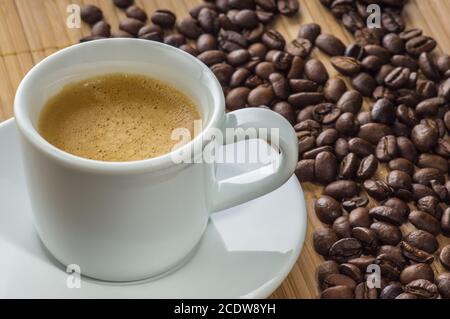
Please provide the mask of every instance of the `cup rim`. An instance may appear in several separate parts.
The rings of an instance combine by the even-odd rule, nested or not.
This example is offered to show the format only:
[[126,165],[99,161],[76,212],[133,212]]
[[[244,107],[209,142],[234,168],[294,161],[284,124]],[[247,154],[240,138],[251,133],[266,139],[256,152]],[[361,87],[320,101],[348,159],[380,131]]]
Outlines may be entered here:
[[[212,71],[202,62],[188,53],[180,49],[159,42],[140,39],[116,38],[118,39],[102,39],[73,45],[59,51],[47,57],[34,66],[26,75],[21,82],[17,90],[14,102],[14,112],[17,125],[19,129],[29,142],[40,151],[52,159],[60,162],[74,168],[105,173],[123,173],[142,172],[152,170],[158,170],[177,165],[172,159],[175,153],[186,154],[185,152],[192,150],[193,157],[197,156],[203,149],[204,145],[204,136],[214,128],[220,127],[220,121],[225,114],[225,98],[220,83]],[[122,45],[126,47],[130,41],[144,45],[156,46],[165,50],[176,52],[176,54],[183,55],[191,61],[201,67],[202,71],[210,76],[213,81],[212,86],[213,90],[218,93],[219,103],[214,102],[211,107],[213,111],[210,119],[200,134],[187,144],[178,149],[158,157],[135,161],[123,162],[111,162],[88,159],[66,152],[52,145],[43,138],[31,122],[27,115],[24,102],[25,88],[33,74],[51,64],[55,58],[64,56],[85,47],[90,47],[94,50],[96,47],[113,43],[117,45]]]

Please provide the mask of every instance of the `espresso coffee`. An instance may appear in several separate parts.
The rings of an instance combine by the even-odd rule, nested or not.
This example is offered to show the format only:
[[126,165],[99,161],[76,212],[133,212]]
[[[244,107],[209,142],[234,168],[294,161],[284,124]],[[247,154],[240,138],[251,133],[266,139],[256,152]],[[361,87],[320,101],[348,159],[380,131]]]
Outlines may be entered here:
[[124,162],[148,159],[169,153],[179,141],[170,139],[174,128],[187,128],[194,137],[194,121],[201,118],[198,109],[192,100],[174,87],[161,81],[140,75],[122,74],[110,74],[89,79],[66,86],[55,96],[48,101],[41,114],[38,125],[39,132],[49,143],[62,150],[77,156],[89,159],[112,162]]

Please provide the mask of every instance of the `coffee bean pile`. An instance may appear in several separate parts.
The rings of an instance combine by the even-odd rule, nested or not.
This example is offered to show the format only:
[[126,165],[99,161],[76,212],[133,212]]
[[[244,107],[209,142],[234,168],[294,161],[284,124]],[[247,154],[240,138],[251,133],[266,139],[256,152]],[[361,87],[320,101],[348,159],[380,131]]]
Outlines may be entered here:
[[[304,107],[299,114],[303,114],[297,127],[301,151],[297,174],[302,181],[318,182],[325,186],[323,194],[314,204],[317,217],[327,226],[314,232],[313,239],[314,249],[328,260],[317,269],[322,298],[394,299],[450,298],[450,276],[447,272],[436,278],[431,265],[439,251],[438,235],[450,236],[450,183],[448,179],[448,167],[450,155],[450,56],[431,52],[437,47],[436,41],[418,29],[406,30],[401,15],[401,8],[406,1],[385,0],[381,1],[321,1],[355,36],[355,43],[346,47],[337,38],[321,35],[316,40],[316,46],[331,57],[331,63],[338,72],[350,79],[354,90],[347,91],[342,84],[327,82],[325,88],[334,87],[334,100],[326,97],[327,103]],[[365,3],[377,3],[382,6],[382,28],[368,29],[364,21],[367,17]],[[367,267],[374,264],[380,266],[382,279],[381,288],[370,288],[366,283]],[[450,245],[442,248],[438,258],[443,266],[449,270]],[[417,230],[404,234],[399,227],[409,221]],[[376,174],[378,166],[388,166],[389,172],[385,179]],[[365,97],[373,101],[369,112],[360,111]],[[376,204],[371,206],[369,198]]]
[[[406,1],[386,0],[321,0],[355,35],[355,43],[348,46],[332,34],[323,34],[319,25],[314,23],[302,25],[295,40],[289,42],[269,25],[277,15],[295,15],[299,9],[299,1],[265,0],[218,0],[205,2],[192,8],[189,16],[177,22],[175,14],[167,10],[158,10],[149,16],[131,0],[114,0],[115,4],[125,11],[127,18],[119,23],[119,31],[114,33],[97,6],[85,6],[81,18],[92,26],[92,34],[81,41],[113,37],[132,37],[163,42],[181,49],[195,56],[209,66],[223,86],[228,110],[255,107],[268,108],[284,116],[293,126],[298,135],[299,159],[296,174],[301,182],[314,182],[324,186],[323,194],[315,203],[316,216],[327,226],[315,231],[313,241],[315,250],[327,259],[318,269],[318,279],[322,298],[450,298],[450,274],[444,274],[436,278],[431,266],[440,248],[435,236],[441,233],[450,237],[450,184],[447,180],[450,149],[449,129],[450,125],[450,56],[431,53],[438,43],[431,38],[423,35],[421,30],[405,30],[400,10]],[[348,88],[342,77],[331,78],[322,62],[309,56],[315,47],[329,55],[333,66],[342,76],[351,78],[353,89]],[[382,6],[382,29],[366,29],[366,6],[375,2]],[[382,278],[381,289],[368,288],[365,280],[367,266],[380,265]],[[438,257],[442,265],[449,268],[450,248],[444,247]],[[408,221],[416,227],[415,231],[403,235],[400,226]],[[380,178],[378,167],[389,166],[390,172],[386,179]],[[370,111],[362,111],[364,99],[374,101]]]

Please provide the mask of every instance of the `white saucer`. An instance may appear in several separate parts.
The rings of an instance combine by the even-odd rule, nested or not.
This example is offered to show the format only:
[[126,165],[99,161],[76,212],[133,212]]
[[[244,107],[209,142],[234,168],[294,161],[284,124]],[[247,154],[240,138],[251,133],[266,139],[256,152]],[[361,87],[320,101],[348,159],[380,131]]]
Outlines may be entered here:
[[[278,287],[289,273],[296,261],[303,245],[307,224],[304,197],[298,180],[294,177],[279,189],[263,197],[235,208],[212,215],[204,237],[193,257],[177,270],[167,276],[155,280],[129,284],[115,284],[96,281],[82,277],[81,288],[67,288],[68,274],[62,266],[53,260],[39,240],[33,227],[28,196],[25,185],[14,119],[0,124],[0,298],[267,298]],[[230,176],[249,169],[239,165],[232,166],[228,165],[217,168],[222,176]]]

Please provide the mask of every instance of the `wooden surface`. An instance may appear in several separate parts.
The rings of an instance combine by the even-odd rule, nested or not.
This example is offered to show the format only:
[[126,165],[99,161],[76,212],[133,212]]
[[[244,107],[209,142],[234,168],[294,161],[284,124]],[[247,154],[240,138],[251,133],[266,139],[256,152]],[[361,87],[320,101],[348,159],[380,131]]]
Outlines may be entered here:
[[[82,29],[68,29],[65,24],[67,16],[66,7],[71,3],[94,3],[102,8],[108,21],[116,28],[119,20],[124,16],[123,12],[114,8],[111,0],[0,0],[0,122],[13,116],[12,108],[15,91],[21,80],[31,67],[45,57],[62,48],[78,42],[80,36],[89,34],[89,28],[83,24]],[[318,294],[315,278],[315,268],[323,260],[313,251],[311,237],[314,229],[321,226],[314,213],[313,208],[314,200],[321,194],[321,188],[311,184],[304,184],[308,209],[308,229],[306,242],[300,258],[287,279],[274,294],[273,298],[315,298]],[[450,52],[450,25],[448,19],[450,12],[450,0],[411,0],[404,10],[404,16],[408,23],[408,27],[418,27],[423,29],[425,34],[435,37],[440,45],[439,51]],[[317,0],[301,0],[301,14],[293,18],[279,18],[274,26],[288,38],[294,38],[300,24],[314,21],[321,24],[324,33],[333,33],[347,43],[351,41],[351,36]],[[180,17],[185,16],[189,8],[202,1],[198,0],[135,0],[149,13],[158,8],[172,9]],[[330,66],[328,59],[316,50],[313,55],[325,62],[331,74],[336,74]],[[440,236],[438,241],[449,244],[450,240]],[[441,265],[434,263],[436,271],[442,271]],[[404,232],[410,227],[404,226]]]

